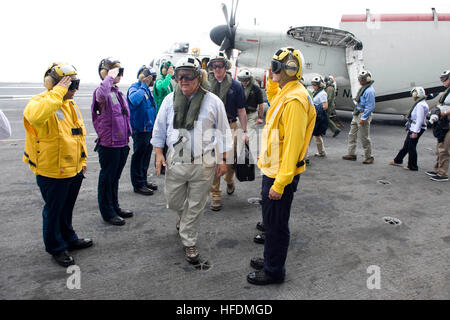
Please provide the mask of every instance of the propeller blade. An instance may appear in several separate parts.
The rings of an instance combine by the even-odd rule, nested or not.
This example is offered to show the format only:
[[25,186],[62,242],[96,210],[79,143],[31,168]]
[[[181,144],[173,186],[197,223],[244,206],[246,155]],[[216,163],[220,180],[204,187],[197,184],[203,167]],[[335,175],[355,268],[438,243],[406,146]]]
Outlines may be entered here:
[[[236,4],[234,8],[234,11],[233,10],[233,9],[232,9],[230,21],[230,26],[235,26],[236,22],[236,14],[239,1],[240,0],[236,0]],[[234,4],[234,1],[233,2]]]
[[229,24],[231,28],[233,27],[234,23],[234,21],[232,21],[233,17],[234,7],[234,0],[232,0],[232,5],[230,15],[230,19]]
[[229,20],[227,8],[225,4],[223,2],[221,5],[222,10],[226,20],[226,24],[228,25],[229,24]]

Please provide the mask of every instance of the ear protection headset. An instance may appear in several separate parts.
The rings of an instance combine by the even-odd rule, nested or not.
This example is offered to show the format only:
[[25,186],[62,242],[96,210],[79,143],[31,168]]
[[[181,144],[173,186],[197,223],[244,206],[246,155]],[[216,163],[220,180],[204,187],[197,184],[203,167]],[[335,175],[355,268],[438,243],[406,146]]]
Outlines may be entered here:
[[[304,60],[303,56],[300,50],[289,47],[283,47],[276,52],[272,58],[276,62],[272,64],[272,72],[278,73],[282,67],[284,69],[287,76],[291,77],[295,76],[297,79],[301,79],[302,75]],[[284,63],[281,63],[288,56],[288,60]],[[275,66],[275,71],[273,70]]]
[[372,80],[371,77],[371,73],[368,71],[362,70],[364,71],[361,71],[358,77],[358,80],[364,80],[368,82],[370,82]]
[[423,87],[415,87],[411,90],[411,94],[414,99],[419,98],[425,98],[426,96],[426,95],[425,91]]
[[109,70],[113,69],[117,67],[121,67],[120,61],[118,59],[114,59],[110,57],[107,58],[103,59],[102,59],[99,65],[98,70],[99,75],[102,80],[108,75]]
[[48,67],[44,75],[44,85],[46,89],[51,90],[64,76],[68,76],[77,75],[77,71],[74,66],[70,65],[66,63],[53,63],[52,65]]

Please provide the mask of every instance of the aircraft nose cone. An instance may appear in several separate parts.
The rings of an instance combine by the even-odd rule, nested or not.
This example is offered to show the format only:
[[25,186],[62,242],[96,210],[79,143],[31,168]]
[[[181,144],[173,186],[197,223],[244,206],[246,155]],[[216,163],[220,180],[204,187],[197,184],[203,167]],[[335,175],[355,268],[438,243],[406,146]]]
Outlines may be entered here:
[[220,25],[213,28],[210,33],[210,37],[213,42],[217,45],[220,46],[223,40],[227,35],[228,29],[227,31],[228,27],[227,25]]

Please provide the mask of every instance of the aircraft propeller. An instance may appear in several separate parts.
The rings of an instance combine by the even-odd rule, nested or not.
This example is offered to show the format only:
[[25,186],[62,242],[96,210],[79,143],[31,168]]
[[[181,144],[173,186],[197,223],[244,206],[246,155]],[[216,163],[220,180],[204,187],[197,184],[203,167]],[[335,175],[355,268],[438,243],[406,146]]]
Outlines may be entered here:
[[229,18],[227,7],[224,3],[220,4],[227,24],[218,26],[212,29],[210,33],[210,37],[212,41],[216,44],[220,46],[220,51],[224,51],[229,59],[234,48],[234,44],[236,29],[236,13],[239,0],[236,0],[236,5],[234,0],[232,2],[231,14]]

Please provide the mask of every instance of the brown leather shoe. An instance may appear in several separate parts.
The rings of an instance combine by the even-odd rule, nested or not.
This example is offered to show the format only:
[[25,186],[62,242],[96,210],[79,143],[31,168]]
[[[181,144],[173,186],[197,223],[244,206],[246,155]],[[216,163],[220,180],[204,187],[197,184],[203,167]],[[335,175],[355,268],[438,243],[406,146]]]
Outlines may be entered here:
[[346,155],[342,157],[342,159],[347,160],[355,161],[357,160],[357,156],[355,155]]
[[199,254],[197,249],[196,246],[192,246],[188,247],[185,247],[185,252],[186,260],[190,263],[197,263],[199,259]]
[[363,164],[373,164],[374,160],[374,157],[372,157],[365,159],[363,162]]
[[210,206],[211,210],[216,211],[220,211],[222,207],[221,202],[221,200],[212,200]]

